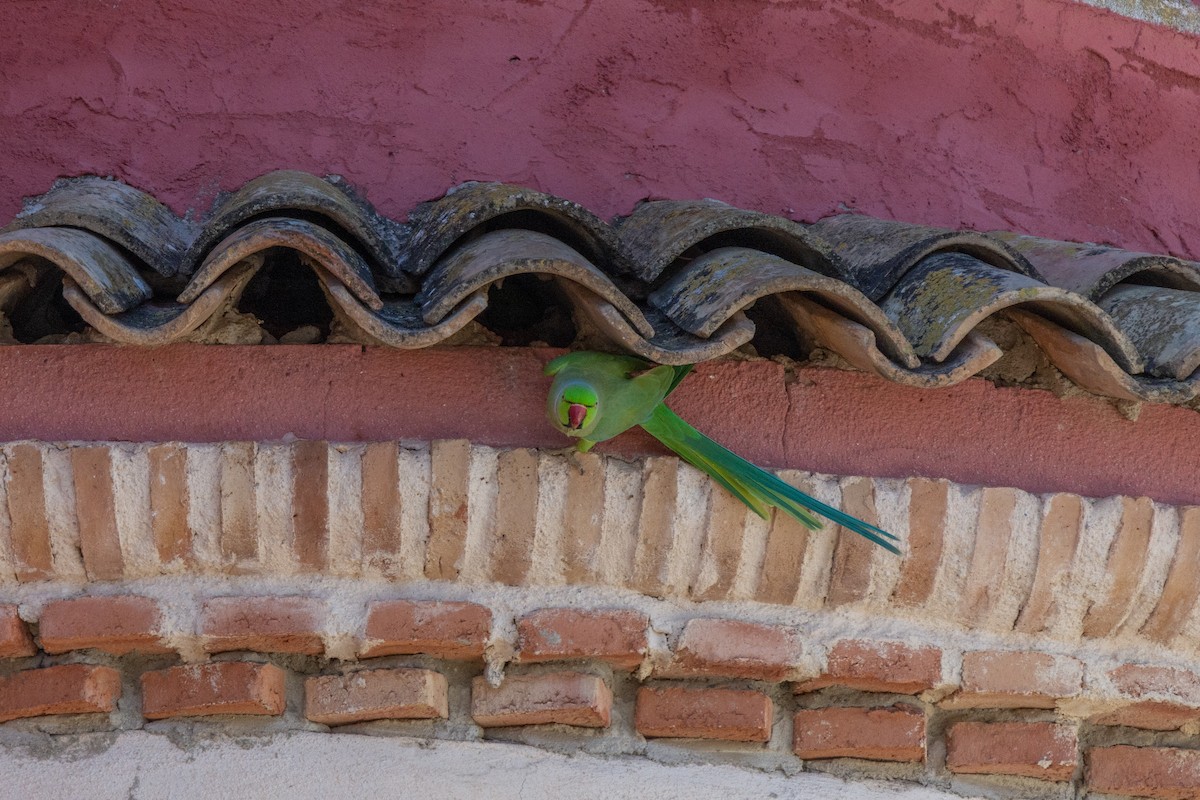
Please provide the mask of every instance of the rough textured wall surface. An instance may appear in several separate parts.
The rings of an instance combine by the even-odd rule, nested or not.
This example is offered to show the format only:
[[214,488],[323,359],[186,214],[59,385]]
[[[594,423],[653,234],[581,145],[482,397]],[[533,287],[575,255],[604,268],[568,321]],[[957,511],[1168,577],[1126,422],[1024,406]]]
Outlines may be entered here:
[[879,216],[954,227],[1001,228],[1200,257],[1196,118],[1200,113],[1200,65],[1195,37],[1083,4],[1053,0],[975,0],[971,2],[701,3],[660,0],[529,2],[320,3],[309,0],[215,0],[189,8],[152,0],[86,4],[52,0],[6,5],[6,44],[0,59],[0,219],[14,214],[21,196],[39,193],[60,174],[113,174],[166,200],[178,211],[206,206],[218,190],[234,188],[269,169],[287,167],[347,176],[385,212],[396,216],[460,180],[502,178],[566,196],[605,214],[626,213],[640,198],[712,196],[746,207],[812,220],[846,207]]

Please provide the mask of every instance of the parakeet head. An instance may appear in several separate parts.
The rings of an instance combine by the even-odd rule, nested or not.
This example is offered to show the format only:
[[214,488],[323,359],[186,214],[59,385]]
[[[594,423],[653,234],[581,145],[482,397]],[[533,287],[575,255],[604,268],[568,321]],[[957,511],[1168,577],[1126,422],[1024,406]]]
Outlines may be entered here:
[[561,390],[551,395],[549,412],[552,420],[564,433],[571,436],[584,437],[594,426],[598,417],[598,399],[595,391],[585,383],[570,382],[562,386]]

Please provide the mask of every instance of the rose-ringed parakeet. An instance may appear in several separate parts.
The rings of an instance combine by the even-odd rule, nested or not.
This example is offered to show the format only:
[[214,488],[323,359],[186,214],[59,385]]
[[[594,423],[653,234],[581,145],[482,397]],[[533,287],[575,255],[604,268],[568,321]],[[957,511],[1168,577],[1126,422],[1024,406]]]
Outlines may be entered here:
[[899,553],[894,535],[816,500],[709,439],[671,411],[663,401],[692,369],[692,365],[674,367],[652,364],[633,357],[593,352],[573,352],[551,360],[544,372],[554,377],[548,398],[547,413],[553,425],[564,434],[580,439],[575,448],[585,452],[598,442],[612,438],[637,424],[696,468],[702,470],[763,518],[767,518],[771,507],[777,507],[811,529],[822,527],[813,511],[895,553]]

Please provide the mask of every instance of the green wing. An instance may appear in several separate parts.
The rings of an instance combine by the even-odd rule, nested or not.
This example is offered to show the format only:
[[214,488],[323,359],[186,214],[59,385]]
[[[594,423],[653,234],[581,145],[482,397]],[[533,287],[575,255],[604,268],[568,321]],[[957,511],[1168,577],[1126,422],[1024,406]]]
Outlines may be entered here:
[[892,534],[818,501],[704,436],[660,402],[642,428],[694,466],[708,474],[765,519],[771,506],[777,507],[811,529],[819,529],[822,525],[810,512],[815,512],[895,553],[900,553]]

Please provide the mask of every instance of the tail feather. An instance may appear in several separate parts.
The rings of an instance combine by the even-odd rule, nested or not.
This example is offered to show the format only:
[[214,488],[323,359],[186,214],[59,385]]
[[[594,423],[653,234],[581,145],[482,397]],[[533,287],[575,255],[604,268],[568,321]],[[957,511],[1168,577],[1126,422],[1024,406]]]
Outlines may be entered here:
[[791,486],[776,476],[754,465],[705,436],[660,403],[642,426],[653,436],[694,466],[708,474],[765,519],[767,509],[772,506],[777,507],[811,529],[820,529],[821,523],[813,516],[815,512],[895,553],[900,553],[892,534],[823,503]]

